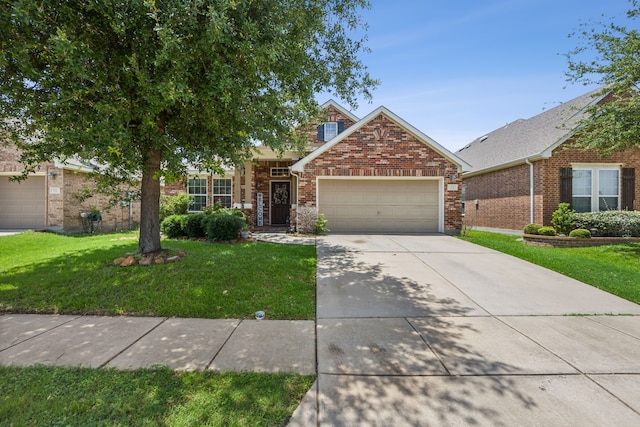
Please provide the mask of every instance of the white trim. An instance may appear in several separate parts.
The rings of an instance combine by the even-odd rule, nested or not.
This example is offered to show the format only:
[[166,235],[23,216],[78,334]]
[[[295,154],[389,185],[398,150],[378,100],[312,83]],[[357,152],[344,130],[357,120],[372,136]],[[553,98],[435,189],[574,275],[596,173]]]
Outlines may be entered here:
[[330,106],[334,107],[337,110],[343,115],[347,117],[353,121],[354,123],[359,121],[359,118],[349,111],[347,110],[332,99],[331,99],[326,102],[320,106],[320,110],[325,110]]
[[305,165],[348,137],[356,132],[365,125],[381,114],[385,115],[389,119],[415,136],[418,140],[431,148],[455,164],[459,166],[463,172],[471,169],[471,166],[429,137],[417,129],[383,106],[381,106],[373,111],[357,123],[347,128],[337,136],[314,151],[290,167],[293,172],[303,172]]
[[419,180],[426,181],[438,181],[438,233],[444,233],[445,198],[444,197],[445,190],[444,183],[444,177],[440,176],[428,177],[397,177],[393,176],[389,177],[371,176],[367,177],[353,176],[316,176],[316,194],[315,201],[316,207],[319,211],[321,208],[319,194],[319,180],[367,180],[371,181],[378,180],[407,181],[408,180],[415,181]]

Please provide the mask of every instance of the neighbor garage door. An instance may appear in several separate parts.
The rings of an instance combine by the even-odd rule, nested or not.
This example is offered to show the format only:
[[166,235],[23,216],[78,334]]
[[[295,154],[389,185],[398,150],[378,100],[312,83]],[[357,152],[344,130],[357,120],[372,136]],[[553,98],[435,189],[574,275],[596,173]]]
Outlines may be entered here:
[[392,179],[385,180],[371,179],[318,179],[318,207],[328,221],[327,226],[332,232],[409,233],[439,232],[440,197],[438,180],[414,180]]
[[39,229],[44,228],[46,195],[45,192],[45,176],[32,176],[25,180],[19,183],[9,181],[9,177],[5,176],[0,176],[0,228],[9,229]]

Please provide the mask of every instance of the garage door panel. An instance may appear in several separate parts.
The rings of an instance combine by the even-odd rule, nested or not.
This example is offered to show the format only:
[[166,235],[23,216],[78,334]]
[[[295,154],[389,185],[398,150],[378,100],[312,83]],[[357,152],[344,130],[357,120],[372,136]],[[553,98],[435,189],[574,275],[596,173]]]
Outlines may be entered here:
[[9,181],[9,177],[0,177],[0,228],[43,228],[45,221],[45,205],[46,201],[45,184],[45,178],[42,176],[33,176],[19,183]]
[[342,180],[320,179],[318,183],[318,192],[320,210],[328,221],[328,227],[334,232],[377,232],[382,233],[405,232],[439,232],[440,197],[438,180],[398,180],[394,179],[384,180]]

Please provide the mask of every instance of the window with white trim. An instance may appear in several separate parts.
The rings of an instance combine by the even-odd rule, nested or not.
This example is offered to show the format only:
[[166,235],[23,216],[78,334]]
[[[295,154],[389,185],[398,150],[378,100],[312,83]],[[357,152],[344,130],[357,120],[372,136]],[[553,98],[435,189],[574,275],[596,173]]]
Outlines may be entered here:
[[324,135],[325,141],[329,141],[338,135],[338,126],[337,122],[328,122],[324,124]]
[[213,179],[213,199],[215,203],[220,202],[224,208],[228,208],[232,207],[232,180],[228,178],[223,178],[219,179]]
[[271,177],[285,177],[289,176],[289,168],[287,167],[272,167],[270,173]]
[[207,205],[207,178],[193,177],[188,179],[187,186],[187,190],[188,194],[192,197],[192,203],[189,208],[189,211],[202,211]]
[[615,210],[619,209],[620,203],[620,174],[619,167],[591,167],[579,166],[573,168],[572,185],[572,208],[577,212],[590,212],[611,210]]

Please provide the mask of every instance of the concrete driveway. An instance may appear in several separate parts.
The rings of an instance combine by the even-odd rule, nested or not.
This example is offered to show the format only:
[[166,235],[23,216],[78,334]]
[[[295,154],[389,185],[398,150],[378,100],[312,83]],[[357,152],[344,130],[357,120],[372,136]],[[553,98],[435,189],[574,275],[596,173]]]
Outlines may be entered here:
[[447,236],[386,236],[332,235],[318,238],[317,321],[318,382],[296,414],[290,425],[349,426],[353,425],[400,426],[484,425],[497,426],[570,426],[640,426],[640,306],[532,264]]

